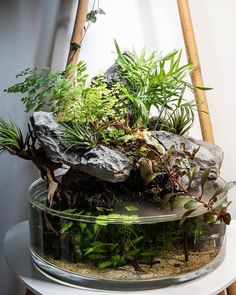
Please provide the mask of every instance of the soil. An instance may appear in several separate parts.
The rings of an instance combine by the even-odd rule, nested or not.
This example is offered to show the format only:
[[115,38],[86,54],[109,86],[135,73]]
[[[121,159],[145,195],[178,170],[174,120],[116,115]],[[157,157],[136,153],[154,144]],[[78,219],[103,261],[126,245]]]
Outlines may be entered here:
[[183,259],[183,252],[178,250],[174,251],[169,251],[164,254],[162,258],[156,258],[155,262],[152,266],[145,264],[140,264],[142,268],[145,272],[141,273],[135,272],[131,265],[127,265],[115,268],[99,269],[93,265],[88,263],[71,263],[64,260],[56,260],[48,256],[44,256],[44,259],[58,267],[80,275],[93,277],[97,277],[105,279],[120,280],[140,280],[155,279],[165,277],[171,277],[193,271],[209,263],[216,257],[218,253],[218,249],[213,249],[209,251],[195,252],[189,252],[189,261],[185,262]]
[[[58,210],[75,209],[91,211],[96,215],[96,212],[101,213],[96,208],[103,208],[106,210],[123,208],[125,202],[130,201],[140,202],[144,200],[153,204],[160,205],[161,198],[160,195],[160,187],[163,187],[168,180],[165,176],[161,175],[154,180],[148,187],[144,187],[144,182],[138,170],[132,171],[132,174],[128,180],[121,182],[113,183],[102,181],[79,170],[75,167],[71,167],[63,176],[53,199],[52,208]],[[166,193],[163,189],[161,193]]]

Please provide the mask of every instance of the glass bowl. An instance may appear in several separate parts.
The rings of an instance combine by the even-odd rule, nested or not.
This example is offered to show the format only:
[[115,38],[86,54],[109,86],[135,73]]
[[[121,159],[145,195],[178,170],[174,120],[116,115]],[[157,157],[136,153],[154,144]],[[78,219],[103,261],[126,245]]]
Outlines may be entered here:
[[[101,289],[120,290],[140,290],[165,287],[189,281],[202,276],[212,271],[223,261],[225,254],[225,223],[209,225],[204,222],[203,215],[206,211],[203,207],[199,208],[187,218],[181,226],[179,221],[183,213],[183,209],[177,207],[173,211],[169,209],[160,209],[156,205],[144,202],[137,204],[128,203],[123,210],[117,212],[103,213],[95,216],[90,212],[70,210],[58,211],[47,207],[47,192],[46,183],[42,180],[37,180],[31,185],[29,201],[30,207],[30,248],[34,264],[45,274],[65,284]],[[220,207],[226,199],[226,195],[220,195],[215,207]],[[205,199],[210,198],[210,196],[204,196]]]

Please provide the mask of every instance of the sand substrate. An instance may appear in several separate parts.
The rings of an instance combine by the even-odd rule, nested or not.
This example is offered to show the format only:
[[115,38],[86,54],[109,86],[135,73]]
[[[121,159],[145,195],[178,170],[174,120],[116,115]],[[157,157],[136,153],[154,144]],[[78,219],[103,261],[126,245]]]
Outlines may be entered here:
[[135,272],[131,265],[127,265],[123,266],[104,269],[100,269],[93,265],[88,263],[74,263],[68,262],[64,260],[56,260],[48,256],[44,256],[45,260],[61,269],[63,269],[83,276],[96,277],[105,279],[120,280],[143,280],[159,278],[164,277],[171,277],[193,271],[207,264],[213,260],[217,256],[219,249],[212,249],[212,250],[200,252],[189,252],[189,261],[185,262],[183,258],[183,252],[178,250],[174,251],[169,251],[165,253],[161,258],[156,258],[152,266],[145,264],[140,264],[145,273]]

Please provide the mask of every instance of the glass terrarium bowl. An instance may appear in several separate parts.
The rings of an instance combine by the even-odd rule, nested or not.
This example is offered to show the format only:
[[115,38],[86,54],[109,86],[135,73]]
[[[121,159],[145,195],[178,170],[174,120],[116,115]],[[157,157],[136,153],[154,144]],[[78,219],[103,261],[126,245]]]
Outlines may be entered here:
[[[31,243],[30,247],[33,261],[41,272],[65,284],[70,284],[92,288],[126,290],[160,288],[189,281],[211,272],[223,261],[225,253],[225,224],[208,225],[203,220],[204,209],[199,208],[180,226],[179,220],[184,212],[178,207],[173,211],[167,209],[161,210],[155,205],[146,203],[136,204],[127,204],[122,212],[112,212],[108,214],[101,213],[98,217],[88,212],[76,212],[72,210],[58,211],[51,209],[46,206],[47,191],[45,181],[37,180],[30,187],[30,236]],[[227,197],[221,194],[215,207],[220,207]],[[208,199],[211,196],[203,196]]]

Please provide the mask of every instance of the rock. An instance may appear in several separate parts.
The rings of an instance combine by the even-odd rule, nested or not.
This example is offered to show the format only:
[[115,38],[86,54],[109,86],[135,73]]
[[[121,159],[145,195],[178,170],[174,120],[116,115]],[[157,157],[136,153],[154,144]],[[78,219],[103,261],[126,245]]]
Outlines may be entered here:
[[57,138],[58,133],[62,130],[60,125],[56,121],[52,112],[46,112],[40,111],[38,112],[34,112],[31,118],[31,123],[34,130],[36,136],[40,144],[44,150],[47,156],[55,162],[60,162],[66,164],[70,166],[78,163],[79,158],[77,154],[73,152],[68,152],[70,153],[65,152],[65,148],[62,146]]
[[[198,140],[191,138],[189,138],[189,140],[196,144],[201,146],[200,151],[199,149],[199,154],[197,154],[196,161],[200,155],[202,156],[202,162],[205,154],[205,162],[210,164],[210,166],[214,165],[215,164],[217,168],[218,172],[219,172],[224,158],[224,154],[220,147],[216,145],[212,144],[209,143],[202,140]],[[204,153],[204,150],[208,150],[210,155],[211,155],[211,158],[207,159],[207,153]],[[215,159],[210,163],[208,162],[211,160],[211,159]],[[200,153],[201,151],[201,154]]]
[[82,171],[87,173],[92,176],[94,176],[101,180],[111,182],[120,182],[126,180],[129,176],[132,169],[132,161],[123,154],[122,153],[101,145],[88,151],[81,155],[81,154],[71,151],[66,151],[57,138],[58,132],[61,132],[61,127],[54,118],[53,113],[45,112],[39,111],[41,112],[36,112],[32,115],[31,120],[32,125],[38,140],[40,144],[49,158],[56,162],[64,163],[69,166],[77,165],[75,166]]
[[[82,171],[101,180],[111,182],[122,182],[129,178],[131,172],[134,168],[132,159],[131,160],[122,153],[104,146],[100,145],[81,154],[73,151],[68,151],[62,146],[57,138],[58,132],[61,132],[61,127],[54,118],[53,113],[39,111],[33,114],[31,118],[31,122],[38,141],[44,150],[47,156],[55,162],[63,163],[70,166],[76,165],[77,168]],[[163,131],[152,131],[151,134],[167,151],[173,144],[177,152],[181,152],[181,143],[185,143],[186,150],[191,152],[200,146],[200,148],[196,155],[194,160],[201,169],[197,179],[201,177],[201,172],[211,166],[212,170],[209,179],[217,179],[223,159],[223,152],[218,146],[206,143],[206,142],[188,138],[178,135]]]
[[120,152],[116,151],[104,146],[98,146],[90,150],[84,154],[77,166],[79,169],[83,171],[104,181],[115,182],[121,182],[127,179],[130,175],[132,168],[132,161]]
[[[119,66],[117,61],[110,67],[109,67],[105,73],[106,81],[109,87],[110,87],[115,83],[121,80],[120,79],[120,78],[118,74],[118,70]],[[129,51],[125,51],[121,54],[123,55],[130,56],[130,52]],[[124,81],[123,82],[124,84]]]
[[118,73],[118,65],[116,61],[111,67],[109,67],[105,73],[106,81],[108,86],[110,87],[116,82],[119,80]]
[[200,172],[198,176],[199,177],[201,176],[201,172],[207,168],[212,167],[212,170],[209,176],[209,179],[217,179],[223,160],[223,151],[216,145],[205,142],[200,140],[196,140],[191,138],[187,138],[183,136],[174,134],[164,131],[151,131],[152,135],[156,138],[163,147],[167,150],[174,145],[176,152],[182,152],[181,143],[184,143],[187,151],[191,152],[195,149],[200,148],[196,155],[194,159],[195,163],[200,166]]

